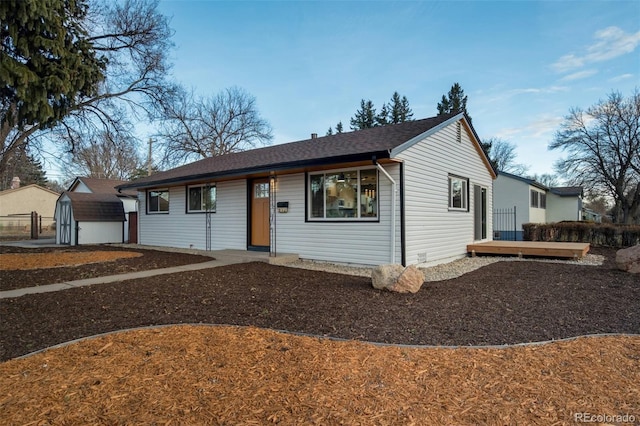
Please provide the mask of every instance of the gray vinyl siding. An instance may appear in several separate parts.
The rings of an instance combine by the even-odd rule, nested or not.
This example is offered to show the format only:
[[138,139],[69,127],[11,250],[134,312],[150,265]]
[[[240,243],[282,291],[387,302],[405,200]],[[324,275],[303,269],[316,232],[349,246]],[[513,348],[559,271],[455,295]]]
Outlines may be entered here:
[[[487,167],[483,162],[464,127],[462,127],[462,139],[459,143],[456,137],[457,123],[453,123],[399,153],[396,157],[404,161],[405,179],[405,192],[406,260],[407,264],[434,264],[446,262],[467,255],[466,245],[474,241],[474,206],[473,187],[478,184],[486,189],[487,205],[487,239],[491,239],[492,231],[492,177]],[[468,190],[468,211],[449,211],[449,175],[454,175],[469,179]]]
[[[142,192],[140,196],[139,235],[139,243],[144,245],[165,246],[183,248],[206,249],[205,235],[206,215],[202,213],[186,214],[186,186],[169,187],[169,214],[146,214],[146,193]],[[211,213],[211,246],[212,250],[225,249],[246,249],[247,203],[246,180],[216,183],[217,199],[216,213]]]
[[[391,185],[385,176],[378,174],[379,212],[380,222],[314,222],[305,220],[305,184],[305,174],[300,174],[278,176],[276,196],[278,201],[289,201],[288,213],[277,213],[275,225],[277,234],[275,246],[278,253],[297,253],[301,258],[322,261],[368,265],[386,264],[391,262],[390,240],[391,232]],[[400,204],[397,196],[396,207],[396,264],[401,262],[400,237]],[[395,165],[384,167],[399,184],[399,166]]]

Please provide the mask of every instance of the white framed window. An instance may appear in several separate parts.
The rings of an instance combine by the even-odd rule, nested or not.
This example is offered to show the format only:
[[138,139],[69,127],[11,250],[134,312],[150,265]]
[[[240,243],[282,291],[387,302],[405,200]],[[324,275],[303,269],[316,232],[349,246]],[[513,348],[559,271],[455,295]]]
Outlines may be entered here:
[[546,193],[540,193],[540,208],[542,209],[546,209]]
[[210,211],[215,213],[216,209],[217,190],[215,185],[208,185],[199,185],[189,186],[187,189],[187,213],[202,213]]
[[169,189],[157,189],[147,191],[147,214],[169,213]]
[[448,179],[449,181],[449,204],[448,206],[450,210],[464,211],[468,211],[468,186],[469,182],[468,178],[453,175],[449,175]]
[[308,174],[308,220],[343,220],[374,221],[378,220],[378,171],[374,168],[339,170],[330,172],[312,173]]

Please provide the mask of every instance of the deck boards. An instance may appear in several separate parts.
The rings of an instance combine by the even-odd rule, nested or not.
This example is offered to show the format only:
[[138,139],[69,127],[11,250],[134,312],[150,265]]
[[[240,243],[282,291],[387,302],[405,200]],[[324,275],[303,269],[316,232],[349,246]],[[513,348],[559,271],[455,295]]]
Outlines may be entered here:
[[562,258],[581,258],[589,251],[590,243],[556,242],[526,241],[489,241],[487,242],[477,243],[467,245],[467,252],[474,254],[490,254],[507,255],[530,256],[559,257]]

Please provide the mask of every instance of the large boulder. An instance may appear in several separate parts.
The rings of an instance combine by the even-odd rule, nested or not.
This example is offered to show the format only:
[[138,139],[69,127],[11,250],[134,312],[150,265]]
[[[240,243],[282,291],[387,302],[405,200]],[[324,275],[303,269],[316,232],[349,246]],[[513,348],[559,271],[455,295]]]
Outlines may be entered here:
[[372,284],[375,289],[384,289],[395,292],[402,293],[416,293],[421,287],[424,282],[424,276],[423,272],[413,265],[406,267],[396,264],[391,264],[387,265],[381,265],[375,268],[372,272]]
[[619,269],[625,271],[632,273],[640,273],[640,245],[636,245],[625,249],[621,249],[617,251],[616,256],[616,263]]

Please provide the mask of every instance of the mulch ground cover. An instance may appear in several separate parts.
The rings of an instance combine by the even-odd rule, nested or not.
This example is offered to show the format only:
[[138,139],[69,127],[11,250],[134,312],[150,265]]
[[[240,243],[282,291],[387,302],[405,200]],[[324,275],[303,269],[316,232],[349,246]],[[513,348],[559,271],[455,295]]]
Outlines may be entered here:
[[[198,263],[212,260],[211,257],[192,254],[141,249],[134,249],[101,245],[97,246],[89,245],[64,248],[53,247],[36,249],[5,246],[0,246],[0,291],[57,283],[74,280],[132,272]],[[122,258],[115,261],[104,261],[111,260],[118,255],[108,252],[126,253],[130,258]],[[74,258],[77,265],[51,267],[59,265],[74,263]],[[38,261],[44,264],[39,268],[35,265]],[[15,256],[21,254],[27,255],[22,258]]]
[[[533,262],[498,262],[451,280],[425,283],[417,294],[397,294],[373,289],[368,278],[314,271],[257,263],[242,264],[86,287],[0,300],[0,360],[4,360],[60,343],[105,332],[157,324],[206,323],[253,326],[351,339],[390,343],[430,345],[475,345],[516,343],[548,340],[597,333],[640,333],[640,280],[638,276],[617,270],[613,262],[615,250],[594,250],[608,259],[602,266],[588,266]],[[67,268],[54,268],[47,271],[58,273]],[[0,278],[4,281],[5,271],[0,271]]]
[[[616,251],[592,249],[607,258],[602,266],[529,262],[498,262],[451,280],[426,283],[417,294],[396,294],[373,289],[366,278],[253,263],[221,267],[0,300],[0,378],[0,418],[4,424],[573,424],[576,420],[618,424],[638,423],[640,412],[640,336],[583,338],[565,342],[497,349],[471,349],[463,346],[541,341],[594,333],[640,333],[640,278],[617,270],[612,261]],[[11,358],[77,338],[141,326],[182,323],[208,323],[250,326],[239,328],[188,325],[129,331],[87,340],[20,359]],[[457,349],[378,346],[356,340],[403,344],[462,345]],[[350,339],[354,341],[337,341],[279,333],[266,328]],[[75,279],[73,267],[45,269],[66,280]],[[112,269],[123,260],[103,263]],[[141,256],[153,263],[154,252]],[[10,271],[0,271],[2,282]]]
[[536,346],[499,349],[382,347],[355,341],[340,342],[273,332],[255,328],[175,326],[113,334],[0,364],[0,417],[5,425],[48,424],[162,425],[169,424],[208,425],[252,424],[387,425],[570,425],[585,421],[601,424],[632,424],[640,422],[640,337],[609,337],[587,338]]

